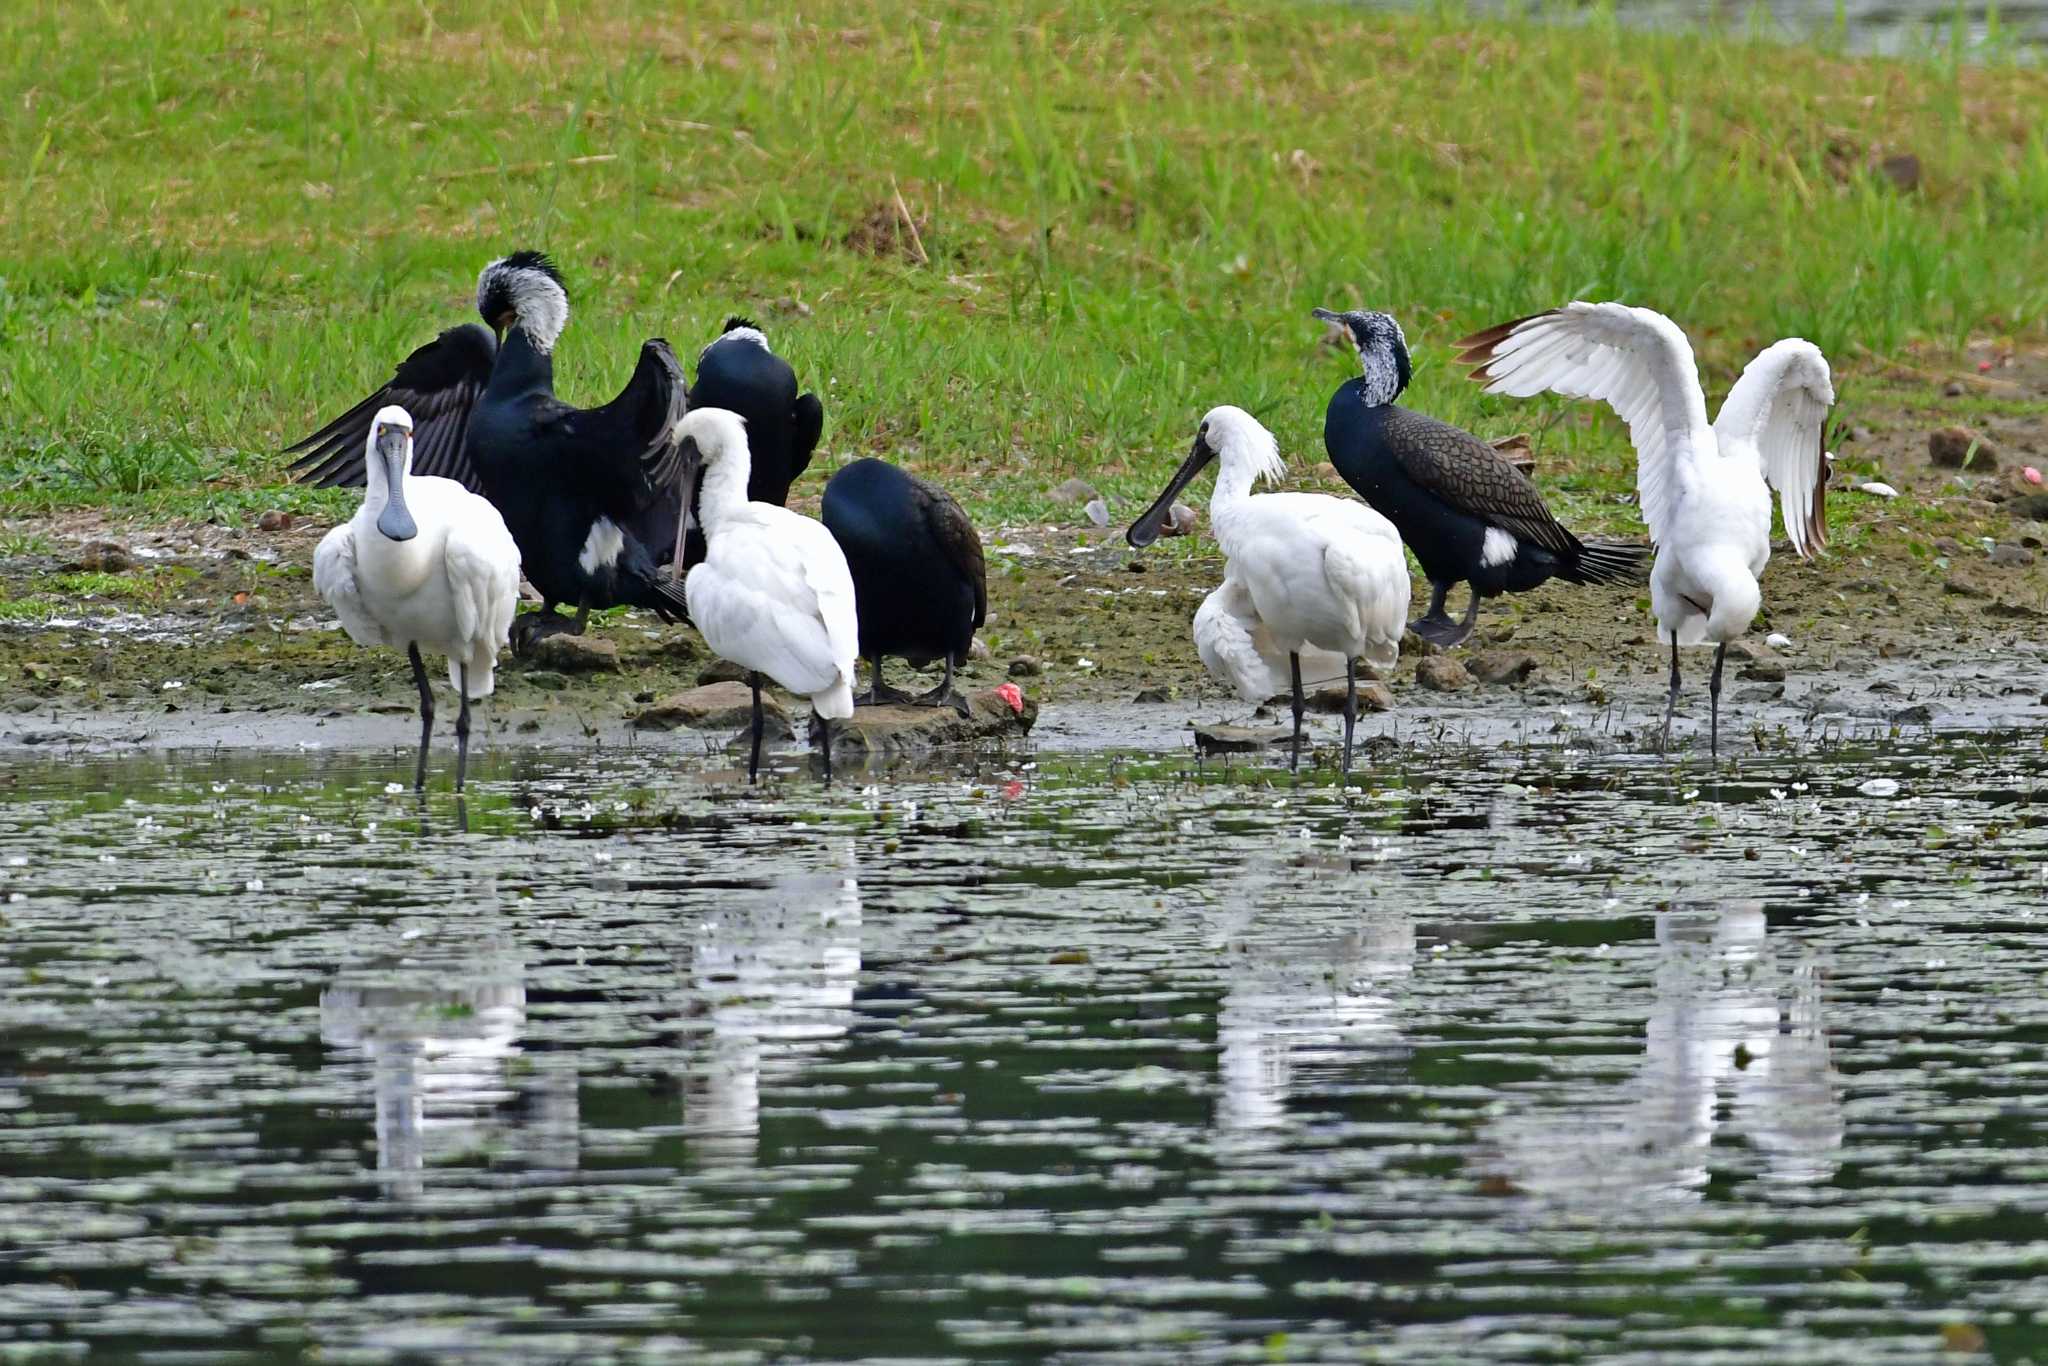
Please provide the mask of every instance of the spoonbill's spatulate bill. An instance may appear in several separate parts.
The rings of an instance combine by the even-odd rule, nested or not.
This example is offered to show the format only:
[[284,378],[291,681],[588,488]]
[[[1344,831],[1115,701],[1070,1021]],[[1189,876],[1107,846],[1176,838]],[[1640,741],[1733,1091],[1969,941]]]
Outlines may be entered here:
[[[645,341],[634,374],[617,398],[600,408],[574,409],[553,395],[552,351],[569,317],[568,296],[554,263],[538,252],[524,251],[490,263],[479,276],[478,311],[497,334],[473,323],[450,329],[406,359],[383,388],[293,447],[295,477],[321,486],[362,484],[367,474],[361,448],[376,411],[396,403],[417,414],[421,473],[455,479],[495,504],[522,551],[525,575],[543,595],[543,610],[519,625],[522,645],[557,631],[581,632],[590,610],[625,605],[647,608],[668,621],[684,617],[679,585],[657,570],[669,540],[643,541],[635,529],[651,507],[675,505],[676,464],[671,432],[687,406],[683,372],[665,340]],[[577,608],[573,622],[555,611],[559,603]]]
[[1297,493],[1251,494],[1256,479],[1277,480],[1285,471],[1273,435],[1242,409],[1226,405],[1212,409],[1204,418],[1189,454],[1157,501],[1126,531],[1129,544],[1140,549],[1155,540],[1176,496],[1210,461],[1220,462],[1210,506],[1212,528],[1226,556],[1226,586],[1237,585],[1276,648],[1288,656],[1294,729],[1292,764],[1297,767],[1305,706],[1301,652],[1312,647],[1341,656],[1347,686],[1343,772],[1349,775],[1357,710],[1356,660],[1361,657],[1384,672],[1396,664],[1410,598],[1409,576],[1399,536],[1388,520],[1361,503],[1325,495]]
[[697,511],[685,514],[684,532],[701,515],[706,543],[706,558],[687,572],[686,591],[692,619],[712,652],[749,670],[753,699],[750,781],[757,777],[763,733],[760,688],[763,673],[789,691],[809,698],[822,723],[826,780],[831,778],[831,721],[851,717],[858,631],[855,590],[843,551],[822,524],[775,505],[748,501],[749,456],[745,424],[737,415],[721,409],[694,409],[676,428],[683,468],[679,507]]
[[1818,348],[1799,338],[1780,339],[1750,361],[1710,426],[1692,350],[1683,332],[1663,314],[1617,303],[1574,302],[1556,310],[1497,325],[1458,343],[1488,392],[1527,396],[1547,391],[1606,402],[1627,422],[1637,454],[1639,504],[1656,551],[1650,597],[1660,639],[1671,646],[1671,675],[1665,729],[1667,739],[1680,685],[1678,648],[1711,642],[1717,645],[1710,682],[1710,752],[1718,753],[1718,703],[1727,643],[1748,630],[1761,606],[1760,578],[1770,555],[1771,489],[1777,489],[1787,538],[1803,558],[1825,544],[1825,420],[1834,398],[1829,366]]
[[412,474],[413,422],[404,409],[392,404],[375,413],[365,440],[366,497],[351,520],[332,529],[321,541],[314,557],[314,586],[358,644],[406,649],[419,693],[422,725],[415,786],[423,789],[435,706],[421,651],[445,654],[458,698],[456,791],[464,788],[471,701],[493,693],[495,661],[506,642],[518,600],[520,550],[493,505],[450,479]]
[[986,620],[987,595],[983,548],[974,527],[957,502],[942,489],[882,461],[864,457],[834,473],[823,493],[821,519],[846,556],[856,593],[861,653],[871,661],[873,676],[869,702],[909,700],[882,685],[882,658],[891,654],[919,661],[943,659],[946,673],[938,687],[918,700],[929,705],[950,704],[965,714],[968,703],[954,688],[955,669],[965,664],[976,631]]
[[[1457,646],[1472,634],[1481,598],[1531,590],[1555,577],[1577,585],[1638,582],[1649,553],[1647,546],[1582,542],[1554,518],[1531,480],[1494,447],[1461,429],[1395,404],[1412,376],[1409,354],[1398,322],[1386,313],[1316,309],[1314,317],[1341,326],[1359,354],[1363,373],[1338,388],[1326,409],[1325,444],[1329,458],[1344,480],[1397,528],[1433,587],[1430,608],[1410,629],[1442,649]],[[1462,621],[1451,621],[1443,607],[1450,587],[1469,583],[1472,595]]]

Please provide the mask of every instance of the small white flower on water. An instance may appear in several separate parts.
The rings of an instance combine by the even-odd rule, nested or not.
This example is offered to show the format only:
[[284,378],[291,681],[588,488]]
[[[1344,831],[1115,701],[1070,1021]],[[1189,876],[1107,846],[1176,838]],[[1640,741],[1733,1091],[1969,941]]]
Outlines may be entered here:
[[1868,904],[1870,900],[1870,895],[1867,891],[1859,894],[1856,900],[1856,904],[1860,906]]
[[399,782],[393,781],[386,784],[384,790],[387,795],[399,795],[403,793],[404,789],[403,785]]
[[1604,942],[1595,946],[1592,952],[1596,956],[1602,956],[1607,955],[1610,951],[1610,945]]
[[1774,632],[1767,635],[1766,640],[1766,645],[1775,649],[1789,648],[1793,643],[1790,637],[1778,632]]
[[1431,951],[1434,954],[1441,954],[1448,951],[1448,945],[1440,943],[1432,946]]
[[1682,794],[1682,799],[1686,801],[1692,801],[1697,799],[1700,794],[1700,790],[1696,788],[1686,790]]
[[98,861],[103,864],[111,864],[117,862],[115,855],[108,853],[103,853],[98,856]]
[[1866,918],[1858,917],[1854,923],[1860,928],[1870,928],[1871,922]]
[[1796,782],[1792,784],[1792,791],[1802,793],[1809,790],[1809,785],[1802,782]]
[[1274,801],[1271,809],[1278,810],[1286,809],[1287,804],[1287,799],[1281,798]]
[[109,985],[112,980],[110,976],[104,975],[99,975],[91,979],[91,986],[96,989],[103,988]]
[[8,896],[8,900],[9,904],[19,904],[25,902],[26,898],[25,894],[18,892],[11,892]]
[[531,820],[538,821],[542,819],[542,810],[537,804],[530,808],[529,814]]
[[402,941],[409,941],[417,939],[423,935],[424,931],[417,928],[402,931],[400,937]]
[[1076,667],[1082,669],[1093,669],[1096,667],[1095,662],[1087,658],[1083,657],[1076,660]]
[[1900,791],[1900,784],[1897,780],[1886,778],[1874,778],[1865,781],[1859,785],[1858,791],[1866,796],[1877,797],[1887,797],[1895,795]]
[[225,793],[228,789],[228,784],[224,782],[215,782],[211,784],[211,791],[216,795]]
[[12,867],[26,867],[29,861],[27,856],[23,855],[14,855],[7,858],[7,866]]
[[1768,790],[1773,800],[1782,801],[1786,799],[1788,793],[1783,789],[1774,787]]
[[1930,970],[1940,969],[1946,967],[1946,960],[1943,958],[1933,958],[1926,961],[1925,967]]
[[249,878],[245,884],[245,890],[251,892],[260,892],[264,890],[264,881],[260,878]]
[[593,861],[600,863],[609,863],[613,861],[613,855],[608,851],[600,850],[593,853]]
[[185,685],[182,680],[167,680],[161,684],[161,690],[168,691],[173,691],[182,689]]

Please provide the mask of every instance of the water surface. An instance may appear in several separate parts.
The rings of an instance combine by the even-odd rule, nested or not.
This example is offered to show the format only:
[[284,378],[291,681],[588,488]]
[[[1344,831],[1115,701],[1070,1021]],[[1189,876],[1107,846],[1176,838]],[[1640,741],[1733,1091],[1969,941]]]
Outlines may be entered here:
[[2000,734],[1946,744],[1819,749],[1724,771],[1518,747],[1382,752],[1369,789],[1349,796],[1263,769],[1093,756],[1007,759],[866,788],[785,782],[754,793],[661,754],[491,753],[463,835],[446,793],[416,805],[392,757],[242,754],[12,765],[0,834],[0,1360],[1221,1362],[1225,1360],[1917,1362],[1988,1343],[2004,1360],[2046,1352],[2048,1112],[2041,737]]

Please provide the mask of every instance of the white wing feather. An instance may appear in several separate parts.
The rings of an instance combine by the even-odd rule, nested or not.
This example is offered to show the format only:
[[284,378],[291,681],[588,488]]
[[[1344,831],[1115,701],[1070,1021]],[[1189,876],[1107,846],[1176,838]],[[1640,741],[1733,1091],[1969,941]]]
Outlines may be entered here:
[[359,645],[372,646],[394,644],[362,600],[356,578],[356,560],[353,522],[345,522],[331,529],[320,542],[314,556],[313,579],[316,592],[335,612],[346,633]]
[[821,525],[782,509],[749,506],[749,518],[721,527],[705,561],[690,571],[684,588],[691,616],[711,649],[720,656],[767,675],[790,690],[812,698],[846,687],[850,696],[858,634],[851,577],[843,553]]
[[470,647],[466,661],[451,660],[451,678],[457,661],[472,664],[471,697],[489,696],[494,680],[480,668],[482,656],[494,664],[497,654],[506,647],[519,596],[520,553],[495,506],[457,486],[462,498],[462,517],[453,521],[444,546],[444,564],[454,610],[457,639]]
[[1823,480],[1825,475],[1824,424],[1834,398],[1829,365],[1818,348],[1801,338],[1785,338],[1764,349],[1748,364],[1727,397],[1713,426],[1724,454],[1739,446],[1755,448],[1764,478],[1779,493],[1784,529],[1796,552],[1804,558],[1825,544]]
[[1482,359],[1486,392],[1525,397],[1544,391],[1607,402],[1628,426],[1638,457],[1638,501],[1653,541],[1665,541],[1677,482],[1676,465],[1690,457],[1694,435],[1707,429],[1704,400],[1691,347],[1683,332],[1669,319],[1652,310],[1611,303],[1575,302],[1523,321],[1473,359]]

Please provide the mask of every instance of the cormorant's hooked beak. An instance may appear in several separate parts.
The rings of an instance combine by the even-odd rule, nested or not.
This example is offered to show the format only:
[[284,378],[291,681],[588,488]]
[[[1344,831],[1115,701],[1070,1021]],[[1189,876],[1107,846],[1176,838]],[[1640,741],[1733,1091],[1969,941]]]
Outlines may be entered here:
[[1358,339],[1349,322],[1341,313],[1326,308],[1319,307],[1312,309],[1311,315],[1314,319],[1337,326],[1343,332],[1345,339],[1355,346],[1358,344]]
[[406,505],[404,487],[407,451],[410,434],[405,428],[386,424],[376,433],[376,455],[383,462],[386,475],[386,502],[376,522],[378,531],[389,540],[402,543],[417,536],[417,526]]
[[681,444],[678,480],[681,510],[671,566],[675,579],[682,580],[685,572],[685,546],[689,532],[695,521],[694,503],[703,465],[702,453],[694,437],[684,437]]
[[1158,538],[1175,499],[1192,479],[1216,457],[1216,451],[1208,443],[1206,430],[1197,434],[1190,452],[1156,501],[1127,529],[1126,540],[1131,547],[1142,550]]

